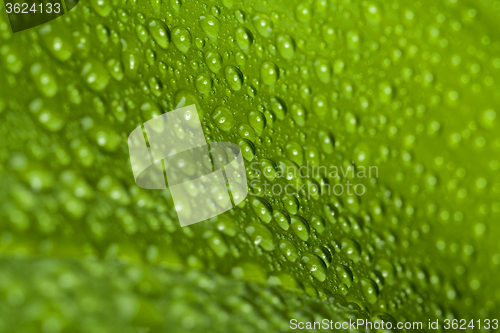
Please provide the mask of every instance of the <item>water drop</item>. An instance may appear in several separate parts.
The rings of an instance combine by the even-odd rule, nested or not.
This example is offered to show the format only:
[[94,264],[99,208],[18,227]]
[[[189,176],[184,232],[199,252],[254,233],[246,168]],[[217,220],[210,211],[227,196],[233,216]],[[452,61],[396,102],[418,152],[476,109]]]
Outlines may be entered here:
[[253,41],[253,39],[252,35],[248,29],[241,27],[236,29],[235,34],[235,41],[239,48],[245,52],[248,52]]
[[205,61],[207,65],[207,66],[212,72],[217,73],[219,72],[222,67],[222,60],[221,56],[217,52],[211,51],[210,51],[205,54]]
[[[308,162],[310,166],[315,167],[315,166],[319,166],[320,162],[320,155],[319,151],[314,145],[310,144],[306,146],[305,147],[304,149],[306,161]],[[319,176],[319,172],[316,172],[314,175],[315,178]]]
[[266,61],[262,63],[260,72],[262,81],[266,84],[269,85],[273,85],[277,82],[279,74],[279,70],[277,66],[273,63],[269,61]]
[[381,101],[385,103],[389,103],[392,99],[393,95],[393,89],[392,87],[389,83],[385,82],[384,82],[379,84],[379,97]]
[[57,93],[59,88],[56,79],[52,73],[40,63],[36,63],[31,66],[30,71],[31,74],[36,86],[45,96],[49,97],[53,97]]
[[64,32],[59,31],[56,33],[52,28],[51,24],[47,24],[42,26],[39,30],[40,36],[49,50],[58,60],[63,61],[70,59],[74,51],[74,47],[73,46]]
[[293,162],[289,160],[285,159],[280,159],[278,165],[279,172],[280,178],[284,177],[288,185],[297,190],[300,189],[303,183],[298,166]]
[[353,281],[353,277],[352,273],[350,269],[343,265],[338,265],[336,268],[336,273],[339,280],[343,283],[349,288],[351,287]]
[[350,31],[346,34],[347,46],[348,48],[355,51],[359,49],[360,43],[360,37],[357,31]]
[[154,19],[150,19],[147,25],[150,33],[157,44],[163,49],[168,49],[170,42],[170,38],[169,34],[170,34],[168,27],[162,22],[160,20]]
[[260,163],[260,167],[262,171],[262,173],[267,180],[272,181],[276,178],[277,173],[275,164],[270,160],[266,159],[261,159],[259,163]]
[[334,149],[334,143],[333,139],[326,131],[322,130],[321,129],[318,133],[318,134],[320,145],[322,149],[326,154],[330,154],[333,153]]
[[356,263],[360,261],[361,257],[361,249],[359,245],[356,241],[347,238],[343,238],[341,242],[342,246],[342,250],[348,258]]
[[284,195],[282,199],[283,204],[288,213],[292,214],[290,215],[295,215],[298,213],[299,207],[299,203],[296,197],[292,195]]
[[306,23],[310,21],[312,15],[311,8],[309,4],[310,3],[302,2],[296,7],[295,14],[298,21],[301,22]]
[[109,76],[104,66],[99,62],[95,60],[90,60],[85,62],[82,68],[81,74],[84,80],[88,86],[92,89],[96,91],[100,91],[106,88],[109,82]]
[[324,246],[315,246],[313,250],[314,254],[318,256],[323,262],[327,269],[328,268],[329,268],[332,261],[332,254],[330,249]]
[[330,71],[331,71],[330,67],[326,59],[320,58],[321,59],[317,59],[314,63],[314,69],[317,76],[322,83],[329,83],[331,79],[331,75]]
[[109,15],[112,10],[112,6],[111,1],[107,0],[91,0],[90,3],[91,7],[93,8],[96,13],[103,17],[107,17]]
[[276,116],[279,120],[283,120],[285,118],[286,112],[286,106],[284,102],[279,98],[275,96],[270,98],[271,107],[272,111],[276,114]]
[[212,79],[206,74],[199,74],[195,81],[195,85],[198,91],[203,94],[207,94],[211,91],[212,87]]
[[265,222],[268,223],[272,220],[273,215],[272,214],[272,209],[270,205],[263,199],[254,197],[250,199],[251,206],[253,210],[260,219]]
[[294,57],[295,53],[295,43],[293,39],[290,35],[283,34],[279,34],[277,37],[277,45],[278,51],[282,57],[288,60],[292,59]]
[[200,22],[199,22],[202,29],[209,38],[216,39],[218,36],[220,28],[220,23],[217,18],[216,18],[212,15],[208,15],[204,16],[200,16]]
[[284,230],[288,230],[290,225],[290,218],[287,213],[278,210],[274,213],[273,217],[274,221]]
[[173,43],[181,52],[186,53],[190,48],[192,43],[192,39],[191,35],[188,30],[182,27],[175,27],[172,31],[172,41]]
[[259,13],[254,16],[252,20],[255,28],[259,34],[260,34],[264,37],[269,37],[272,33],[273,29],[273,25],[271,20],[267,15],[262,13]]
[[298,165],[302,165],[304,157],[303,150],[301,145],[294,141],[291,141],[286,144],[285,148],[286,156],[292,161]]
[[309,226],[306,220],[300,216],[292,216],[291,219],[291,225],[292,229],[294,232],[301,240],[306,241],[309,239]]
[[335,29],[330,25],[323,25],[321,29],[321,34],[324,41],[329,44],[334,44],[336,40],[336,38]]
[[13,49],[7,45],[3,45],[0,49],[0,55],[2,55],[2,58],[5,69],[6,68],[11,72],[16,74],[20,72],[23,66],[23,65],[22,61],[18,53]]
[[228,132],[232,130],[235,125],[235,121],[233,116],[230,110],[225,107],[220,106],[215,109],[213,114],[212,117],[214,120],[218,128],[226,132]]
[[366,299],[370,304],[374,304],[376,302],[378,298],[379,292],[378,286],[372,280],[368,278],[362,278],[361,281],[361,288],[364,295]]
[[138,69],[140,65],[140,59],[138,54],[134,51],[124,51],[122,55],[122,58],[126,74],[134,78],[137,74]]
[[241,88],[243,84],[243,76],[239,69],[233,66],[226,66],[225,69],[225,77],[230,88],[235,91],[239,91]]
[[285,239],[284,239],[280,241],[279,246],[281,253],[291,262],[295,262],[298,257],[298,252],[296,248],[293,244],[293,243]]
[[313,97],[313,102],[312,100],[313,106],[313,112],[320,117],[324,117],[328,111],[328,106],[327,99],[324,95],[320,94]]
[[307,114],[306,110],[302,104],[298,103],[293,103],[291,107],[291,114],[294,121],[301,127],[305,125]]
[[251,141],[250,141],[246,139],[241,139],[237,142],[241,150],[243,156],[245,160],[250,161],[252,161],[255,157],[255,149]]
[[259,134],[261,134],[264,129],[266,125],[266,119],[264,115],[261,112],[257,111],[250,111],[248,117],[249,124],[250,124],[255,131]]
[[247,124],[240,124],[238,127],[238,133],[241,137],[249,140],[253,142],[255,141],[257,137],[252,127]]
[[259,223],[253,222],[248,225],[245,230],[255,244],[261,247],[267,251],[272,251],[275,247],[274,238],[270,231],[267,228],[267,227]]
[[395,277],[396,272],[394,266],[387,259],[383,258],[381,258],[376,262],[375,267],[376,270],[381,273],[384,279],[389,285],[393,285],[396,282]]
[[314,214],[311,217],[310,222],[311,226],[320,234],[322,234],[325,228],[325,223],[324,219],[321,216]]
[[137,24],[139,25],[136,25],[136,34],[138,38],[142,43],[146,43],[147,42],[149,37],[146,27],[141,24]]
[[302,255],[302,260],[306,265],[306,267],[313,277],[317,279],[318,281],[323,282],[326,278],[326,268],[323,262],[319,257],[312,253],[308,252],[307,252]]
[[120,81],[122,80],[124,76],[122,63],[116,59],[110,59],[106,64],[108,71],[115,80]]

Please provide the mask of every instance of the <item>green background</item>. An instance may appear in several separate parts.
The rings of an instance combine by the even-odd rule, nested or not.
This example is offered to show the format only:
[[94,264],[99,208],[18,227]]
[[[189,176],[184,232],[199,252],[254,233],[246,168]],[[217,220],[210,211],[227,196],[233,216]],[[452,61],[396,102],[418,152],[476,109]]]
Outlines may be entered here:
[[[74,10],[43,26],[13,34],[2,3],[0,21],[0,332],[261,332],[288,331],[291,317],[303,321],[364,319],[414,321],[499,318],[500,227],[499,122],[500,81],[499,1],[269,1],[144,1],[83,0]],[[237,142],[244,151],[249,180],[265,180],[249,167],[252,161],[268,165],[378,166],[379,176],[360,180],[367,188],[365,195],[278,197],[258,190],[241,206],[211,220],[180,228],[169,192],[139,189],[134,183],[128,155],[127,136],[135,128],[158,114],[196,103],[208,141]],[[349,179],[341,178],[290,180],[344,184]]]

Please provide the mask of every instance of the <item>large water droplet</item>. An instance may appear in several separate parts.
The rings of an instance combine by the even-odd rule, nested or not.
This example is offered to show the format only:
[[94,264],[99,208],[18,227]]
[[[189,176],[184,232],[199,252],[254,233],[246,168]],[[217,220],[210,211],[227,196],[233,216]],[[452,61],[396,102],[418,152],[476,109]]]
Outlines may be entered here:
[[137,24],[139,25],[136,25],[136,34],[138,38],[142,43],[146,43],[148,41],[149,37],[146,27],[141,24]]
[[291,114],[294,121],[300,126],[304,126],[306,121],[307,115],[306,109],[305,108],[302,104],[298,103],[293,103],[291,107]]
[[226,66],[225,69],[225,77],[230,88],[235,91],[239,91],[242,87],[243,83],[243,76],[239,69],[233,66]]
[[284,177],[288,185],[292,186],[296,190],[300,189],[303,183],[298,166],[293,162],[289,160],[285,159],[280,159],[278,165],[279,170],[280,174],[280,178]]
[[253,210],[260,219],[265,222],[268,223],[272,220],[272,209],[270,205],[263,199],[254,197],[250,199],[251,206]]
[[290,217],[285,212],[277,210],[274,214],[273,217],[274,221],[284,230],[288,230],[290,225]]
[[208,15],[204,16],[200,16],[200,25],[202,29],[207,35],[209,38],[216,39],[218,36],[220,28],[220,24],[217,18],[216,18],[212,15]]
[[295,43],[293,39],[290,35],[283,34],[279,34],[277,37],[277,45],[278,51],[282,57],[288,60],[292,59],[294,57],[295,53]]
[[313,108],[313,112],[320,117],[324,117],[327,114],[328,110],[328,104],[327,99],[324,95],[320,94],[313,97],[313,102],[312,100]]
[[295,215],[298,213],[299,207],[299,203],[296,197],[292,195],[284,195],[282,199],[283,204],[288,213],[292,214],[290,215]]
[[225,107],[220,106],[215,109],[213,114],[212,116],[218,128],[226,132],[228,132],[232,130],[235,125],[235,121],[233,116],[230,110]]
[[213,51],[208,51],[205,55],[205,61],[207,65],[207,66],[211,71],[215,73],[219,72],[222,67],[222,57],[217,52]]
[[170,33],[168,28],[164,23],[159,20],[155,19],[150,19],[152,20],[149,20],[147,25],[150,33],[155,41],[162,49],[166,49],[169,47],[170,41],[169,42],[170,37],[169,35]]
[[333,153],[334,149],[334,143],[333,139],[328,132],[327,132],[323,130],[319,130],[318,134],[320,145],[322,149],[326,154],[330,154]]
[[379,290],[376,284],[371,279],[367,278],[362,278],[361,281],[361,288],[363,293],[365,297],[369,303],[373,304],[377,301],[379,293]]
[[291,141],[286,144],[285,149],[286,155],[288,158],[299,166],[303,164],[304,157],[303,150],[301,145],[294,141]]
[[52,73],[40,63],[36,63],[31,66],[30,71],[31,74],[36,86],[45,96],[49,97],[53,97],[57,93],[59,88],[56,79]]
[[262,171],[262,173],[267,180],[272,181],[276,178],[277,173],[276,168],[276,166],[271,160],[267,159],[261,159],[259,163],[260,163],[260,167]]
[[353,281],[353,277],[352,273],[350,269],[343,265],[338,265],[336,268],[336,272],[338,279],[348,287],[351,287]]
[[99,62],[95,60],[90,60],[85,62],[82,68],[81,74],[84,80],[89,87],[94,90],[99,91],[105,89],[109,82],[109,76],[104,66]]
[[262,248],[267,251],[272,251],[275,247],[274,238],[270,231],[267,228],[267,227],[259,223],[253,222],[248,225],[245,230],[249,235],[254,243]]
[[291,225],[292,229],[294,232],[301,240],[306,241],[309,239],[309,226],[306,220],[300,216],[292,216],[291,219]]
[[348,258],[356,263],[360,261],[361,257],[361,249],[359,245],[356,241],[347,238],[343,238],[341,242],[342,244],[342,250]]
[[299,22],[303,22],[305,23],[310,21],[312,16],[312,12],[310,4],[306,2],[301,2],[303,3],[298,4],[295,11],[295,15],[297,19]]
[[298,252],[295,246],[288,240],[284,239],[280,241],[279,245],[281,253],[291,262],[295,262],[298,257]]
[[316,214],[313,214],[311,217],[310,222],[311,226],[320,234],[322,234],[325,229],[325,223],[324,219],[320,216]]
[[275,96],[274,96],[270,98],[271,107],[272,111],[276,114],[276,116],[279,120],[283,120],[285,118],[286,112],[286,106],[284,102],[279,98]]
[[255,28],[259,34],[260,34],[264,37],[269,37],[272,33],[273,29],[273,25],[271,20],[268,15],[261,13],[259,13],[254,16],[252,20]]
[[252,35],[248,29],[241,27],[236,29],[235,34],[235,39],[236,43],[240,49],[241,49],[245,52],[248,52],[253,41],[253,39]]
[[279,70],[277,66],[273,63],[269,61],[266,61],[262,63],[260,72],[262,81],[266,84],[268,85],[272,85],[276,84],[277,81],[279,76]]
[[0,49],[0,55],[2,55],[3,65],[4,63],[4,68],[6,68],[10,71],[15,74],[20,72],[23,66],[23,64],[21,58],[16,50],[12,49],[11,47],[7,45],[3,45]]
[[72,55],[74,51],[74,48],[65,32],[58,31],[57,33],[53,30],[51,25],[47,24],[42,26],[39,30],[40,36],[49,50],[58,60],[65,61],[69,59]]
[[203,94],[207,94],[211,91],[212,87],[212,79],[206,74],[200,74],[196,79],[195,81],[195,85],[198,91]]
[[331,72],[330,74],[331,69],[326,59],[320,58],[321,59],[317,59],[314,63],[314,69],[317,76],[321,82],[325,83],[329,83],[331,79]]
[[122,80],[124,76],[122,63],[116,59],[110,59],[106,64],[108,71],[115,80],[120,81]]
[[188,30],[182,27],[175,27],[172,31],[172,41],[174,44],[181,52],[186,53],[190,48],[192,44],[192,39],[191,35]]
[[90,4],[96,13],[103,17],[107,17],[110,13],[112,10],[112,5],[111,1],[107,0],[90,0]]
[[326,278],[326,268],[323,262],[319,257],[312,253],[308,252],[307,252],[302,255],[302,260],[306,265],[306,267],[313,277],[317,279],[318,281],[323,282]]
[[264,129],[266,125],[266,119],[264,115],[261,112],[257,111],[250,111],[248,116],[248,120],[253,129],[259,134],[261,134]]

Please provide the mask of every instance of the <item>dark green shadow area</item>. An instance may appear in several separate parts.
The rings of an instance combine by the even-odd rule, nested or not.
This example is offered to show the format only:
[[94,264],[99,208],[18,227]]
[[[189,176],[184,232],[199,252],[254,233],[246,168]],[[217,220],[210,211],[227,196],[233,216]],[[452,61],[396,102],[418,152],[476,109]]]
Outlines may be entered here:
[[68,12],[74,8],[79,2],[79,0],[65,0],[67,12]]
[[63,15],[68,11],[74,8],[78,4],[78,0],[68,0],[64,2],[61,0],[9,0],[5,2],[5,7],[10,23],[12,30],[14,33],[35,27],[36,26],[46,23]]

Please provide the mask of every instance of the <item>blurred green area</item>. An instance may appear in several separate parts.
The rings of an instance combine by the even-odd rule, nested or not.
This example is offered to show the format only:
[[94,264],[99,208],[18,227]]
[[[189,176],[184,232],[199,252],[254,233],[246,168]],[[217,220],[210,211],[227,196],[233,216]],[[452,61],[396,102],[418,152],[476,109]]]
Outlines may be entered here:
[[9,285],[7,290],[2,289],[5,299],[0,305],[2,316],[2,332],[145,332],[180,332],[205,330],[211,332],[287,331],[289,318],[296,318],[304,321],[308,318],[328,318],[330,313],[338,313],[337,320],[345,321],[369,317],[361,314],[359,308],[348,305],[343,299],[333,296],[326,302],[301,296],[294,293],[287,293],[278,287],[266,287],[256,284],[240,282],[222,276],[214,272],[202,272],[197,270],[181,271],[138,262],[128,263],[90,259],[32,258],[13,257],[1,260],[2,273],[1,280],[2,286]]
[[[499,227],[500,199],[500,142],[499,129],[500,81],[499,1],[364,1],[332,0],[259,2],[226,0],[204,2],[83,0],[74,10],[43,26],[13,34],[2,4],[0,19],[0,332],[57,332],[288,331],[289,319],[342,321],[354,318],[423,322],[436,318],[479,319],[499,317],[498,275],[500,271]],[[136,126],[160,114],[191,103],[198,107],[208,141],[237,142],[245,152],[249,181],[265,180],[249,166],[258,161],[263,169],[277,165],[377,166],[379,177],[352,179],[347,176],[291,180],[313,183],[345,184],[348,179],[366,185],[365,195],[279,197],[256,189],[243,206],[205,222],[180,229],[169,191],[144,190],[135,186],[128,157],[127,136]]]

